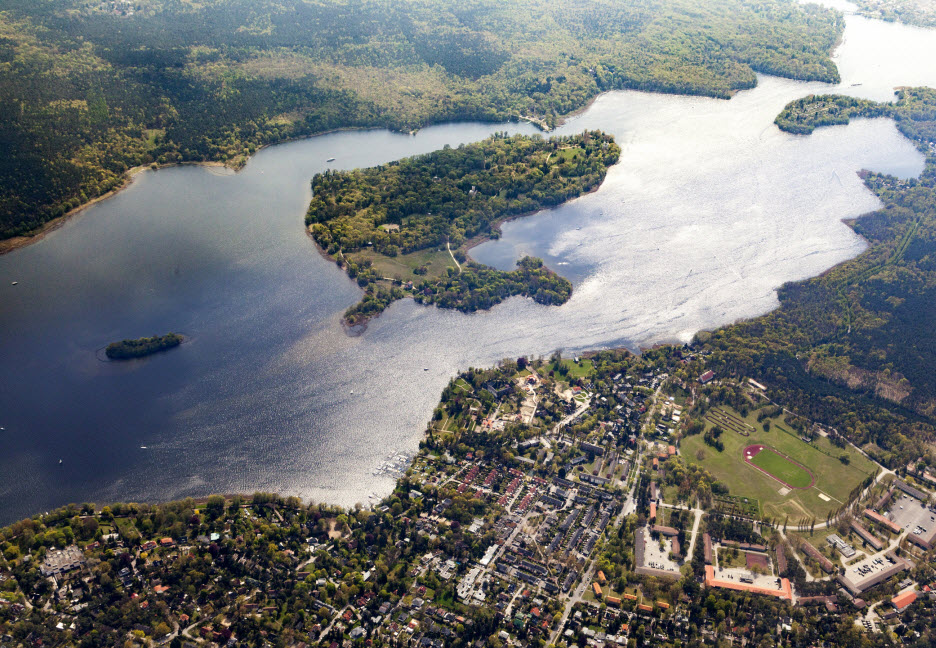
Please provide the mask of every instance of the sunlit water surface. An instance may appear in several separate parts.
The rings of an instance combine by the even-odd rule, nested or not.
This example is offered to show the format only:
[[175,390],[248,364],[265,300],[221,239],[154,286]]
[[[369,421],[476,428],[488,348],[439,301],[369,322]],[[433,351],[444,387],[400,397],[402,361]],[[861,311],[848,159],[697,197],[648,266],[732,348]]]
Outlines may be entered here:
[[[358,337],[348,337],[339,326],[340,315],[362,295],[356,285],[317,253],[301,227],[312,175],[322,169],[367,166],[484,137],[496,131],[533,132],[529,126],[462,124],[426,128],[414,137],[379,131],[338,133],[263,150],[237,175],[194,166],[142,173],[127,191],[88,210],[34,246],[0,257],[0,495],[0,521],[5,522],[71,501],[156,500],[218,492],[269,490],[347,505],[390,491],[393,477],[372,474],[391,454],[414,452],[443,386],[457,370],[512,356],[689,339],[694,332],[763,313],[777,306],[775,289],[784,282],[814,275],[862,251],[864,243],[840,222],[879,207],[855,174],[861,167],[912,177],[921,171],[924,159],[888,120],[860,120],[800,138],[779,132],[771,121],[787,102],[810,93],[838,92],[889,100],[894,85],[936,84],[935,33],[851,17],[836,59],[844,80],[839,88],[762,77],[758,87],[726,101],[625,92],[606,93],[559,133],[599,127],[616,135],[623,153],[600,190],[557,209],[505,225],[503,239],[473,249],[475,258],[506,269],[521,254],[537,254],[575,283],[574,296],[565,306],[547,308],[517,297],[487,312],[469,316],[399,301]],[[191,338],[181,349],[133,363],[102,363],[95,353],[112,340],[171,331]]]

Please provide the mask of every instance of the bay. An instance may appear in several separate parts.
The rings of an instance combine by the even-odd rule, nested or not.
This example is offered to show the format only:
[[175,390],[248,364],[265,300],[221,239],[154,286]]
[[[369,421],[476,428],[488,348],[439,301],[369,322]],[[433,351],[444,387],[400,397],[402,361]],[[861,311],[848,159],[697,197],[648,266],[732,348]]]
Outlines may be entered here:
[[[839,87],[760,77],[758,87],[728,101],[627,92],[607,93],[560,129],[563,134],[598,127],[613,133],[622,146],[621,160],[598,191],[560,207],[504,225],[504,238],[471,250],[474,258],[507,269],[521,254],[537,254],[575,283],[573,298],[562,307],[543,307],[521,297],[472,316],[399,301],[358,337],[348,337],[339,326],[341,313],[362,293],[339,269],[318,254],[301,226],[313,173],[329,168],[355,168],[475,140],[497,131],[534,133],[530,125],[452,124],[423,129],[415,137],[381,131],[341,132],[262,150],[237,175],[206,167],[178,167],[140,174],[128,189],[86,211],[34,245],[0,257],[0,515],[4,523],[72,501],[157,500],[212,493],[270,490],[348,506],[389,492],[395,478],[374,472],[391,456],[413,454],[442,389],[457,370],[495,362],[504,357],[688,339],[697,331],[766,312],[777,305],[775,289],[784,282],[812,276],[864,250],[864,242],[840,221],[880,206],[855,175],[863,167],[911,178],[921,171],[924,159],[888,120],[860,120],[800,138],[777,131],[771,120],[789,100],[812,93],[840,92],[886,100],[898,84],[936,84],[936,72],[920,51],[936,51],[934,32],[851,17],[836,58],[844,79]],[[95,353],[110,341],[173,330],[191,338],[177,350],[132,363],[102,363]]]

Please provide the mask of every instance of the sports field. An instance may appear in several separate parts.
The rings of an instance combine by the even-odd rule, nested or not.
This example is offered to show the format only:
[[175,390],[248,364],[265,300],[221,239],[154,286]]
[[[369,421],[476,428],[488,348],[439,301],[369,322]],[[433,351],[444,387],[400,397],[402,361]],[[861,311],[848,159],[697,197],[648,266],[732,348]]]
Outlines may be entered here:
[[785,457],[773,449],[762,445],[752,445],[744,449],[744,458],[785,485],[792,488],[808,488],[813,485],[814,481],[813,475],[803,466]]
[[[683,438],[680,443],[680,453],[685,461],[701,465],[729,490],[731,495],[759,501],[762,515],[782,520],[788,517],[791,524],[809,517],[824,520],[827,514],[847,501],[850,493],[866,476],[874,472],[874,465],[851,447],[837,448],[822,436],[809,444],[802,441],[781,418],[772,419],[769,431],[764,431],[755,409],[745,418],[731,408],[721,406],[710,410],[712,416],[706,416],[706,429],[711,428],[717,420],[724,431],[718,439],[725,445],[722,453],[704,443],[704,433]],[[765,449],[753,455],[751,461],[746,460],[744,450],[752,446],[761,446]],[[842,454],[847,456],[848,464],[838,460]],[[731,427],[722,423],[731,420]]]

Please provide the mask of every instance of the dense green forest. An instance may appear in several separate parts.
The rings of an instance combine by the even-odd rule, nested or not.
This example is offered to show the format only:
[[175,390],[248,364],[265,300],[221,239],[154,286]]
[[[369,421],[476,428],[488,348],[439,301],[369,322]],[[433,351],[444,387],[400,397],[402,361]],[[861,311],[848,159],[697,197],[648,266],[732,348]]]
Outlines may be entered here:
[[856,0],[860,13],[869,17],[894,22],[899,22],[926,27],[936,27],[936,5],[930,0]]
[[105,349],[106,357],[115,360],[120,360],[138,358],[154,354],[158,352],[179,346],[183,340],[182,336],[171,332],[162,336],[145,337],[137,339],[127,339],[109,344]]
[[331,254],[352,252],[371,245],[377,252],[391,257],[449,243],[455,248],[471,237],[492,235],[492,224],[503,218],[531,212],[560,203],[598,187],[609,169],[618,159],[620,150],[610,135],[595,131],[569,137],[512,136],[496,135],[481,142],[438,151],[376,167],[345,172],[327,171],[312,179],[313,196],[305,220],[317,242]]
[[833,82],[839,77],[828,55],[842,30],[841,18],[831,11],[786,0],[647,0],[626,3],[592,0],[572,4],[533,0],[448,2],[427,0],[388,4],[366,0],[207,0],[199,3],[180,0],[4,0],[0,5],[0,171],[0,238],[30,233],[54,217],[122,185],[127,169],[141,164],[215,160],[236,166],[262,145],[342,127],[379,126],[408,130],[434,122],[463,119],[503,120],[527,117],[549,126],[605,89],[630,88],[725,97],[756,84],[755,72]]
[[[313,196],[305,220],[315,241],[367,290],[364,299],[345,314],[348,323],[358,323],[378,313],[395,300],[411,293],[418,301],[469,312],[490,307],[513,295],[526,295],[543,304],[563,304],[571,295],[571,283],[544,268],[540,259],[524,258],[516,271],[504,272],[467,262],[466,249],[470,244],[499,235],[497,225],[501,220],[553,206],[597,188],[621,152],[611,136],[595,131],[567,137],[514,136],[496,135],[481,142],[442,150],[368,169],[317,174],[312,181]],[[438,255],[451,260],[451,264],[438,264]]]
[[881,174],[864,172],[865,183],[884,202],[884,208],[851,224],[871,245],[865,253],[811,280],[784,285],[779,291],[781,308],[765,316],[724,328],[714,334],[708,342],[717,350],[716,357],[728,368],[767,378],[786,402],[794,403],[811,417],[835,424],[857,442],[870,444],[869,449],[885,462],[911,441],[933,441],[936,412],[936,338],[933,327],[936,316],[936,91],[928,88],[901,89],[896,104],[884,105],[838,97],[812,97],[794,102],[784,110],[782,122],[806,126],[845,122],[849,116],[885,114],[895,119],[898,128],[927,154],[926,168],[918,179],[903,180]]

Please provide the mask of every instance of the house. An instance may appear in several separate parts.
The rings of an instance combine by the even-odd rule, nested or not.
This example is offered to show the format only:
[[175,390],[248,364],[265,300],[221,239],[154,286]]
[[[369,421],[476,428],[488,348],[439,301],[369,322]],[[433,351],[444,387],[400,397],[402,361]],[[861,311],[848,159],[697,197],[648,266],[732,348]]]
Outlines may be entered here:
[[714,376],[714,372],[710,370],[702,374],[698,379],[699,383],[704,385],[708,383],[713,380]]
[[894,597],[891,601],[891,603],[898,614],[902,612],[917,599],[917,595],[915,591],[909,591]]

